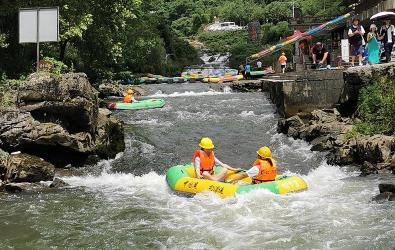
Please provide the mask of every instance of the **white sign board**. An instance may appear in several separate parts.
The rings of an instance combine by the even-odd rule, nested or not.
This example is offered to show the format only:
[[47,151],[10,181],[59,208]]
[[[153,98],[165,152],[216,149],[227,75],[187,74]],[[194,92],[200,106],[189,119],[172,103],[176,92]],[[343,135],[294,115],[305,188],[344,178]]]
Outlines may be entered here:
[[349,50],[349,40],[347,39],[342,39],[341,42],[341,56],[343,61],[348,62],[349,62],[350,55]]
[[[33,8],[31,9],[20,9],[19,14],[19,43],[26,43],[49,42],[55,42],[59,41],[59,8]],[[36,38],[38,34],[39,39]]]

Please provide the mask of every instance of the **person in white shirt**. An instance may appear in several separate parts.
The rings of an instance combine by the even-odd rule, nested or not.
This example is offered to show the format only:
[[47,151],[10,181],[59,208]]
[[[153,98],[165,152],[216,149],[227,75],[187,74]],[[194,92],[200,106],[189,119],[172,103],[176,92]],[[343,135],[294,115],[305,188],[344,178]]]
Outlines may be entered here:
[[261,61],[257,61],[257,66],[258,70],[261,70],[262,66],[262,62]]
[[379,35],[379,40],[380,40],[384,43],[385,55],[386,59],[385,62],[390,62],[391,60],[391,55],[394,43],[395,35],[395,29],[394,25],[391,24],[391,20],[388,18],[384,20],[384,25],[381,27]]
[[355,57],[358,56],[359,64],[361,67],[362,63],[362,56],[364,52],[363,43],[364,45],[364,40],[363,36],[365,33],[363,26],[359,24],[360,20],[358,18],[354,18],[348,32],[349,40],[351,47],[351,56],[352,54],[351,61],[351,65],[354,66]]

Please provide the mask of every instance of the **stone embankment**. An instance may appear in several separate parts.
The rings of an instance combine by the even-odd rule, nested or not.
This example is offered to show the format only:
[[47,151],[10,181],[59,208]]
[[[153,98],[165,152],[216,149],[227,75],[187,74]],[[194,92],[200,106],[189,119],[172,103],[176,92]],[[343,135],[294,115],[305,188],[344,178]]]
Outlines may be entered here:
[[[123,152],[125,147],[124,142],[123,124],[111,116],[111,111],[99,107],[98,93],[89,82],[86,75],[82,73],[73,73],[57,76],[41,73],[30,75],[28,79],[19,85],[15,92],[14,105],[0,108],[0,148],[4,150],[0,159],[0,178],[3,183],[18,183],[48,181],[53,179],[56,167],[63,167],[68,165],[80,166],[89,161],[96,161],[102,158],[113,158],[119,152]],[[2,185],[12,189],[11,185]],[[20,152],[10,154],[6,152]]]
[[[311,99],[313,103],[309,102],[308,96],[320,96],[320,91],[306,92],[303,99],[305,103],[296,105],[297,107],[308,106],[312,106],[309,108],[302,108],[298,114],[286,119],[281,119],[278,124],[278,131],[286,134],[294,138],[306,140],[312,144],[312,150],[325,151],[330,152],[327,156],[328,162],[332,164],[343,165],[356,164],[360,166],[362,175],[382,173],[391,173],[395,174],[395,137],[384,135],[362,136],[364,135],[352,135],[351,131],[354,125],[359,120],[356,118],[352,119],[348,117],[357,117],[354,113],[357,109],[357,105],[359,90],[365,85],[371,83],[374,77],[381,76],[395,77],[395,63],[384,64],[371,66],[352,67],[343,72],[344,81],[341,91],[328,92],[324,94],[332,97],[337,96],[338,102],[326,103],[325,98],[322,104],[326,109],[320,109],[310,112],[309,109],[316,106],[316,98]],[[296,93],[301,91],[297,86],[288,88]],[[288,100],[282,95],[276,97],[285,100],[279,103],[283,103]],[[294,110],[290,114],[297,110],[288,106],[288,110]],[[274,88],[285,88],[282,85]],[[321,86],[327,86],[327,84],[322,83]],[[342,115],[349,115],[343,118]],[[338,107],[339,111],[334,107]],[[315,88],[308,88],[311,90]]]
[[277,111],[282,117],[278,123],[278,131],[294,138],[306,140],[312,144],[312,150],[329,152],[327,156],[329,164],[346,165],[355,164],[360,166],[362,175],[367,175],[377,173],[395,173],[395,137],[385,135],[363,136],[356,136],[351,133],[353,126],[358,120],[355,115],[358,105],[359,90],[365,85],[371,83],[373,78],[379,76],[395,77],[395,63],[384,64],[369,66],[352,67],[344,71],[338,70],[310,71],[280,75],[270,75],[258,81],[247,81],[228,84],[233,90],[242,92],[257,91],[267,92],[272,101],[277,106]]

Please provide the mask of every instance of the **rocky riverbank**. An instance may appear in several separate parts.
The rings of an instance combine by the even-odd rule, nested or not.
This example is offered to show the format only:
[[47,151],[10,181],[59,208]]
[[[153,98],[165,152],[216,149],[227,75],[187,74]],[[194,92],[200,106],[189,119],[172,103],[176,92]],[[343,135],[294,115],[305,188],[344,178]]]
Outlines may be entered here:
[[99,92],[93,88],[85,74],[81,73],[73,73],[56,76],[44,73],[30,75],[27,80],[22,82],[16,87],[8,88],[10,91],[2,95],[1,103],[8,103],[0,108],[0,147],[3,151],[0,158],[0,178],[3,183],[12,183],[49,181],[53,179],[55,172],[55,167],[60,168],[71,165],[76,167],[102,159],[113,158],[118,153],[125,150],[123,124],[111,116],[111,111],[99,107]]
[[395,174],[395,138],[392,136],[381,135],[365,136],[356,136],[351,134],[355,120],[348,118],[341,117],[340,113],[335,109],[327,109],[323,110],[316,110],[308,114],[298,115],[293,116],[287,119],[280,119],[278,123],[278,131],[296,139],[304,139],[312,144],[311,150],[322,151],[328,151],[327,159],[329,164],[343,165],[358,164],[361,168],[361,174],[366,175],[380,173],[391,173]]
[[[327,106],[338,107],[338,109],[331,108],[327,109],[319,109],[309,112],[307,108],[287,119],[280,119],[278,123],[278,131],[294,138],[306,140],[312,144],[312,150],[323,151],[328,151],[327,155],[328,163],[339,165],[350,165],[352,164],[360,166],[361,174],[365,175],[381,173],[395,173],[395,137],[386,135],[378,134],[370,136],[359,134],[356,130],[355,124],[360,124],[358,108],[360,97],[360,91],[365,87],[376,83],[380,77],[386,77],[391,80],[395,75],[395,63],[384,64],[369,66],[353,67],[349,68],[343,72],[343,76],[344,82],[340,91],[340,95],[336,96],[337,103]],[[308,103],[300,102],[298,106],[311,105]],[[298,93],[297,88],[292,88],[296,95]],[[320,95],[317,91],[309,95]],[[292,109],[295,107],[288,107]]]

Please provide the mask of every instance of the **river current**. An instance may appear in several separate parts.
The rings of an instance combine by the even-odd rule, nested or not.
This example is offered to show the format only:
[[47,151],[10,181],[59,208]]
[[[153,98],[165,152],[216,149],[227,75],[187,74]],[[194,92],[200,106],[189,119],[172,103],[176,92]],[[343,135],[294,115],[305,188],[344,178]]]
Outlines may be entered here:
[[[125,136],[126,150],[115,159],[101,162],[95,166],[86,168],[81,176],[61,177],[72,187],[51,192],[27,193],[0,196],[0,249],[78,249],[82,248],[101,249],[264,249],[395,249],[395,206],[390,203],[371,202],[371,198],[378,193],[378,182],[393,181],[393,177],[358,177],[359,172],[350,167],[331,166],[324,162],[324,153],[312,152],[306,142],[292,139],[276,132],[277,116],[274,107],[264,93],[234,93],[230,91],[218,92],[209,89],[208,85],[198,83],[174,85],[147,85],[150,96],[166,99],[166,106],[161,109],[115,112],[116,116],[125,122]],[[165,178],[166,169],[173,165],[189,162],[202,136],[211,137],[215,143],[217,156],[220,160],[233,166],[247,168],[255,159],[257,149],[265,144],[271,147],[281,173],[300,176],[308,182],[308,191],[283,195],[276,195],[264,190],[258,190],[232,198],[222,199],[210,193],[199,194],[193,197],[180,196],[172,192],[167,185]]]

